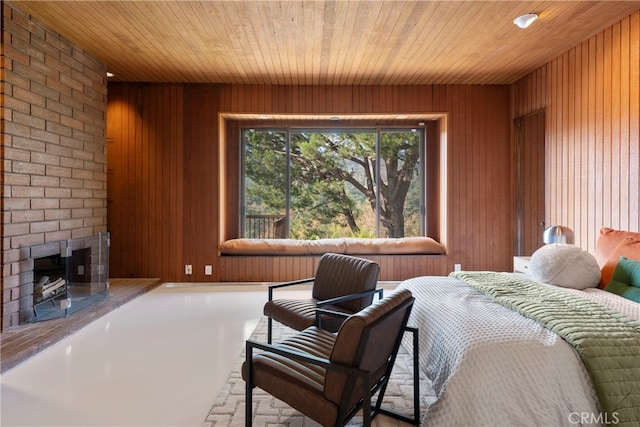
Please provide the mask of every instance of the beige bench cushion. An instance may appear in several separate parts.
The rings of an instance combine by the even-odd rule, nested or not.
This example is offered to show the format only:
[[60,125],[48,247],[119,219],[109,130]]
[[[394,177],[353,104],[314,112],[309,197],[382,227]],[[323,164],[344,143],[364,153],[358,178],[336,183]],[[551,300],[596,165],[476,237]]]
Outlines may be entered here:
[[220,244],[218,249],[222,255],[320,255],[328,252],[355,255],[388,255],[411,254],[434,254],[439,255],[445,253],[444,247],[433,239],[429,237],[406,237],[404,238],[353,238],[306,240],[284,239],[231,239]]

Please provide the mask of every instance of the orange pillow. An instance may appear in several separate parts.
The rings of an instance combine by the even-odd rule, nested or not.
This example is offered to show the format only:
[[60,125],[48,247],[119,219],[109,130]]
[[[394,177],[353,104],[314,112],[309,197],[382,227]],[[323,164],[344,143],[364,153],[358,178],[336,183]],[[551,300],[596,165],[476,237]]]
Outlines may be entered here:
[[604,288],[611,280],[612,276],[621,256],[637,261],[640,261],[640,241],[631,237],[626,237],[618,244],[602,267],[601,272],[601,279],[599,287]]
[[[629,237],[640,241],[640,233],[627,231],[617,230],[603,226],[600,231],[600,235],[597,240],[594,255],[600,266],[602,269],[604,267],[612,253],[623,240],[627,237]],[[616,258],[616,264],[618,259],[620,257]]]

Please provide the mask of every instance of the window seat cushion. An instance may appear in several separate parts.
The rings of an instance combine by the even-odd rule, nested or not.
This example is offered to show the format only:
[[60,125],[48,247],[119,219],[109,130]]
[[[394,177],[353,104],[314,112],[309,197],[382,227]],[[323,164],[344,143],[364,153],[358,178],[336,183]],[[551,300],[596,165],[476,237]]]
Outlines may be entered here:
[[320,255],[328,252],[355,255],[386,255],[409,254],[433,254],[438,255],[446,253],[444,247],[433,239],[429,237],[406,237],[404,238],[350,238],[307,240],[283,239],[231,239],[220,244],[218,249],[222,255]]

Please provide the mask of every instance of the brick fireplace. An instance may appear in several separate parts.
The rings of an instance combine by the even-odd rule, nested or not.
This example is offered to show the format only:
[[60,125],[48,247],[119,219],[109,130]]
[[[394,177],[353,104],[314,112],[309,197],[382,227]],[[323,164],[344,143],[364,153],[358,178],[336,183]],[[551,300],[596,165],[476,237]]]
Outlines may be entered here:
[[24,294],[21,303],[19,319],[21,323],[38,322],[70,315],[107,297],[109,288],[108,274],[110,238],[108,233],[101,233],[94,236],[51,242],[30,247],[21,251],[22,255],[28,257],[20,262],[25,267],[20,277],[25,281],[21,287]]
[[106,232],[107,222],[106,110],[107,92],[106,67],[90,55],[80,50],[69,41],[49,30],[7,2],[2,2],[2,44],[3,50],[0,95],[2,99],[2,237],[2,331],[19,325],[21,309],[28,306],[33,296],[33,263],[29,248],[40,245],[54,245],[59,241],[87,238]]

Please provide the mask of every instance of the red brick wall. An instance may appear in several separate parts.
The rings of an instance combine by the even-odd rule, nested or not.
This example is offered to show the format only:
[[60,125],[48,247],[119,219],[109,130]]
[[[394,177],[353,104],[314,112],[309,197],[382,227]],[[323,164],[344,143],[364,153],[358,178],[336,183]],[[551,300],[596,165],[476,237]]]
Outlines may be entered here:
[[2,182],[2,331],[19,324],[20,307],[28,292],[25,288],[31,280],[27,247],[70,238],[85,237],[106,231],[107,205],[107,180],[105,131],[107,90],[105,66],[59,35],[50,31],[18,10],[2,2],[2,46],[3,50],[0,95],[2,102],[2,169],[0,174]]

